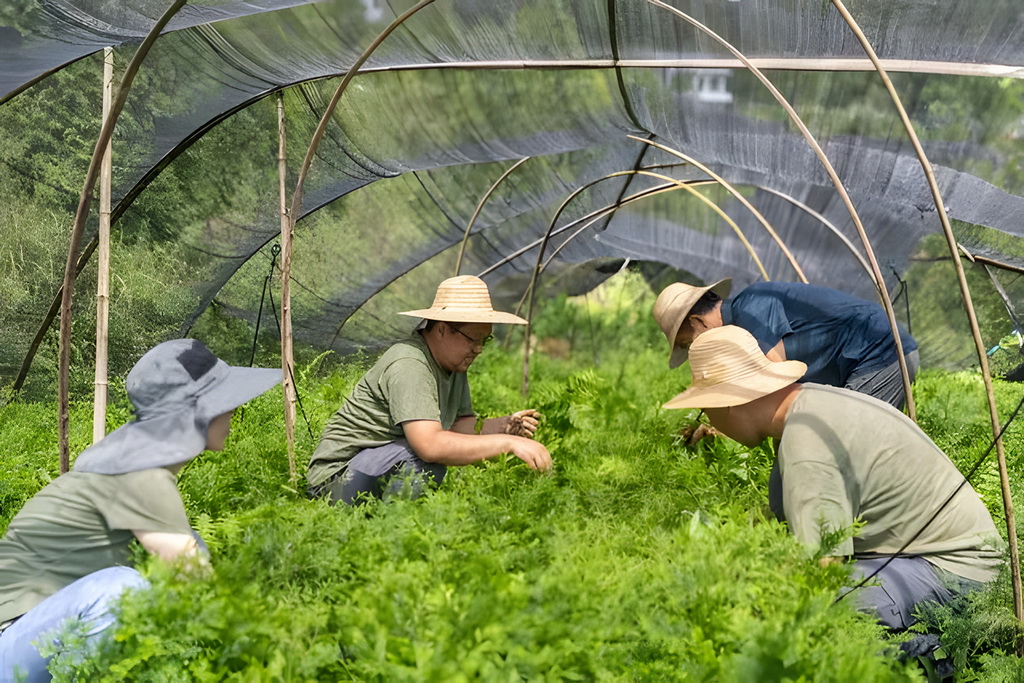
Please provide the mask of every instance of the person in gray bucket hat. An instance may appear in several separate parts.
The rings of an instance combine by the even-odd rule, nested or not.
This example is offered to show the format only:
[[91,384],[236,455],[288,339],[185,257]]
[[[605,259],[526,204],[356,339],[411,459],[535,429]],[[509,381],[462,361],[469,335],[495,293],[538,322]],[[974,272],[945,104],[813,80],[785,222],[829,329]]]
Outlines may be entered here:
[[0,680],[49,681],[48,659],[40,655],[36,644],[72,618],[84,626],[87,642],[101,635],[115,622],[109,606],[126,590],[146,586],[146,581],[131,565],[130,543],[136,538],[147,551],[168,561],[194,560],[189,566],[205,562],[205,546],[192,529],[175,482],[178,470],[205,450],[223,450],[233,412],[239,406],[270,389],[281,380],[280,369],[230,367],[197,340],[181,339],[161,343],[142,357],[127,375],[126,388],[137,417],[80,453],[72,471],[55,479],[28,501],[11,522],[0,542]]

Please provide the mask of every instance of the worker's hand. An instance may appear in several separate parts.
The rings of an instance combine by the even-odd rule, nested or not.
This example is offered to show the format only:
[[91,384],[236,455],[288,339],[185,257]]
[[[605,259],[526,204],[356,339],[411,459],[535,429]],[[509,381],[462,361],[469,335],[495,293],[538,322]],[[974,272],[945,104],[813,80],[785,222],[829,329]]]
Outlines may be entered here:
[[552,459],[547,449],[541,444],[528,438],[513,436],[511,440],[511,445],[509,452],[516,456],[524,462],[532,469],[545,472],[550,470],[552,466]]
[[528,438],[533,438],[539,423],[540,413],[533,409],[527,409],[516,412],[506,417],[507,421],[503,431],[504,433]]
[[720,435],[715,429],[708,424],[702,423],[695,423],[681,429],[679,433],[687,446],[692,446],[706,438],[715,438]]

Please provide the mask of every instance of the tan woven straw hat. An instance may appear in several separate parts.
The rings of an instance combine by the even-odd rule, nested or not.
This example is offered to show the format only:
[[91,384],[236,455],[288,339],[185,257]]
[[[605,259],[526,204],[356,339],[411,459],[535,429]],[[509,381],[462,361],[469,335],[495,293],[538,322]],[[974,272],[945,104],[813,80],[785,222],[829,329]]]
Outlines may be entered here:
[[704,287],[696,287],[682,283],[671,284],[660,293],[654,305],[653,314],[656,321],[669,341],[670,347],[669,368],[676,368],[688,359],[688,348],[675,346],[675,340],[681,326],[687,315],[699,299],[708,291],[712,291],[723,299],[727,298],[731,290],[732,278],[726,278]]
[[800,361],[771,362],[762,352],[753,336],[746,330],[736,326],[729,325],[709,330],[700,335],[691,346],[690,355],[693,380],[691,387],[664,404],[664,408],[715,408],[741,405],[775,392],[795,382],[806,373],[807,365]]
[[448,322],[528,324],[526,320],[514,314],[493,310],[486,282],[474,276],[457,276],[443,281],[438,287],[432,306],[428,309],[400,312],[401,315]]

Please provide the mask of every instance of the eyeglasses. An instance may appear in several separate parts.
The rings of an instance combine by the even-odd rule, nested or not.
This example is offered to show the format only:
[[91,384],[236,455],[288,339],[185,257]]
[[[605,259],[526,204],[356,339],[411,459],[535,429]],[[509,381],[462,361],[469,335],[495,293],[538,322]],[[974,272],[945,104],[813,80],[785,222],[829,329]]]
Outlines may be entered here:
[[453,325],[448,324],[448,327],[457,332],[467,339],[473,346],[478,346],[482,348],[486,347],[494,338],[493,335],[489,335],[479,340],[475,339]]

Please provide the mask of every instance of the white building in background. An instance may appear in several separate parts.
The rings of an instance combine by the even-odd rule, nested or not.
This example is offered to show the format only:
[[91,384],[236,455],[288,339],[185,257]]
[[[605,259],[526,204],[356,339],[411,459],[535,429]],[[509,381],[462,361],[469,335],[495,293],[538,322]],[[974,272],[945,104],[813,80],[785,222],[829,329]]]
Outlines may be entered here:
[[362,5],[364,6],[364,20],[370,23],[381,21],[385,15],[383,0],[360,0]]
[[734,95],[728,90],[728,81],[732,74],[732,69],[702,69],[693,71],[693,83],[692,90],[700,102],[715,104],[732,104]]
[[733,94],[729,89],[729,82],[733,74],[733,70],[724,68],[667,68],[659,71],[659,76],[665,87],[675,92],[681,98],[703,104],[716,105],[728,105],[734,102]]

